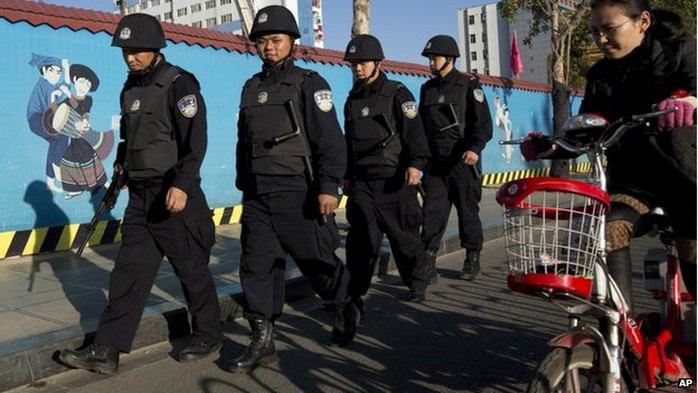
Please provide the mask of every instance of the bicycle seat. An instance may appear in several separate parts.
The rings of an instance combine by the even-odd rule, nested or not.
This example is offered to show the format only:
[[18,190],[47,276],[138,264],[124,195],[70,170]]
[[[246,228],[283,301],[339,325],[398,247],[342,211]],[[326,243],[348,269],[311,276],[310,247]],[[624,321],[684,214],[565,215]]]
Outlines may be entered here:
[[655,236],[661,232],[666,232],[671,230],[670,220],[664,209],[661,207],[655,207],[649,212],[641,216],[639,220],[635,224],[633,230],[633,237],[641,237],[645,235]]

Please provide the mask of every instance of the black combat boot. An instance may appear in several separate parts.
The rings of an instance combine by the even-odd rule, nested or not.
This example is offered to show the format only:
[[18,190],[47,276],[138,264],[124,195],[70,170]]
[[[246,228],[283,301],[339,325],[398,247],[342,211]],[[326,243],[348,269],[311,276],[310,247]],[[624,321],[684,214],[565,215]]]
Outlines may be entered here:
[[438,282],[438,276],[436,268],[436,261],[438,250],[425,250],[425,257],[429,282],[429,284],[434,284]]
[[[335,311],[335,316],[334,325],[330,341],[330,345],[335,345],[341,347],[348,345],[355,337],[357,327],[360,317],[360,311],[355,301],[350,301],[343,304],[337,305]],[[363,306],[363,301],[359,303]]]
[[259,365],[268,364],[276,361],[275,347],[272,339],[273,329],[273,325],[270,320],[262,319],[250,319],[249,322],[251,329],[250,339],[251,341],[244,354],[234,360],[229,366],[229,371],[236,373],[250,372]]
[[64,364],[73,368],[82,369],[101,374],[112,375],[118,371],[119,359],[119,351],[104,345],[98,344],[92,344],[80,350],[64,350],[59,353],[59,360]]
[[219,351],[222,345],[221,340],[209,341],[202,341],[193,339],[184,350],[180,352],[178,358],[180,362],[186,362],[198,360],[208,356],[215,353]]
[[466,252],[466,259],[465,257],[463,268],[459,276],[462,279],[469,280],[473,280],[478,274],[480,270],[480,264],[479,266],[480,258],[480,250],[468,249]]

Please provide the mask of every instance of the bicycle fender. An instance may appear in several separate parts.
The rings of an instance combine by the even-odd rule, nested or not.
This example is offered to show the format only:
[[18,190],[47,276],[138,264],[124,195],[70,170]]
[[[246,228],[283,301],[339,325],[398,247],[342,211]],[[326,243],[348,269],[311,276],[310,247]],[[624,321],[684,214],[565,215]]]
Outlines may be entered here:
[[570,349],[582,345],[589,345],[595,343],[595,340],[588,334],[581,332],[570,331],[559,335],[550,340],[548,344],[553,347],[560,347]]
[[605,373],[619,373],[619,365],[614,359],[610,349],[603,336],[595,329],[588,326],[578,326],[551,339],[548,344],[553,347],[557,347],[571,349],[578,346],[587,345],[592,346],[598,350],[600,359],[599,370]]

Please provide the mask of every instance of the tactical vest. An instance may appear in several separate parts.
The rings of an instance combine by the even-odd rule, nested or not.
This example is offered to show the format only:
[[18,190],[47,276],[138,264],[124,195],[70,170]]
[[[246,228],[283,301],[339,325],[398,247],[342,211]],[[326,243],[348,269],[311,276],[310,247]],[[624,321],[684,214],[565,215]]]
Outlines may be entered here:
[[399,158],[402,148],[400,137],[397,133],[395,115],[393,111],[395,96],[400,84],[394,81],[386,80],[380,92],[367,98],[352,99],[348,101],[348,111],[345,131],[349,137],[349,142],[352,148],[352,159],[355,168],[381,166],[397,167],[399,163]]
[[[287,74],[279,83],[271,85],[262,85],[260,78],[256,76],[247,82],[243,90],[240,109],[243,121],[241,137],[249,159],[246,163],[248,172],[253,174],[274,175],[298,175],[303,173],[305,169],[303,158],[309,155],[306,138],[306,132],[300,106],[301,86],[304,74],[311,71],[303,70]],[[273,143],[274,138],[298,132],[297,135],[279,143]],[[294,124],[294,119],[291,110],[295,113],[295,118],[298,124]]]
[[423,103],[426,113],[422,114],[426,124],[426,131],[432,153],[432,157],[437,160],[449,158],[453,154],[452,150],[457,143],[465,137],[465,121],[464,117],[467,107],[466,95],[468,91],[468,79],[459,73],[454,83],[449,85],[444,92],[434,87],[426,89]]
[[122,136],[127,142],[127,149],[123,167],[130,172],[131,177],[138,177],[138,172],[142,171],[150,176],[163,175],[178,162],[178,151],[171,110],[168,104],[169,91],[172,84],[181,74],[182,70],[168,65],[160,74],[154,82],[146,86],[134,86],[124,92],[121,113],[125,120],[126,130],[121,130]]

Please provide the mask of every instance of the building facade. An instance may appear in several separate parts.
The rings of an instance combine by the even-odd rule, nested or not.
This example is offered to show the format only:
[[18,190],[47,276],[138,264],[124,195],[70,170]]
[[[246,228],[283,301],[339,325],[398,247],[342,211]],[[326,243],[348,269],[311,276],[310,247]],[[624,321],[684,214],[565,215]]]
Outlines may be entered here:
[[[244,20],[240,15],[240,10],[251,12],[249,20],[251,20],[257,10],[270,5],[282,5],[290,9],[298,21],[301,34],[300,44],[323,48],[322,21],[322,0],[124,0],[126,4],[127,13],[145,13],[150,14],[162,21],[188,25],[201,28],[213,29],[243,35],[245,31]],[[115,12],[120,10],[115,6]]]
[[513,77],[510,65],[510,58],[513,35],[516,31],[523,67],[523,71],[518,78],[545,83],[549,83],[548,68],[552,52],[550,32],[543,32],[532,38],[531,44],[524,44],[523,39],[530,33],[530,23],[532,16],[528,10],[520,9],[514,22],[509,22],[499,14],[496,3],[491,3],[465,9],[458,10],[459,47],[461,51],[460,71],[507,77]]

